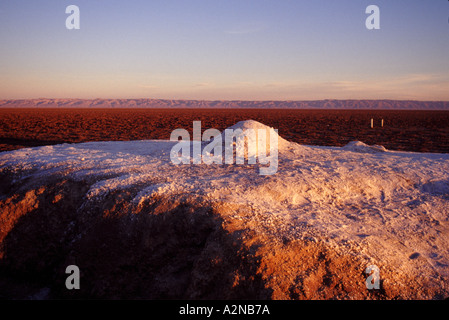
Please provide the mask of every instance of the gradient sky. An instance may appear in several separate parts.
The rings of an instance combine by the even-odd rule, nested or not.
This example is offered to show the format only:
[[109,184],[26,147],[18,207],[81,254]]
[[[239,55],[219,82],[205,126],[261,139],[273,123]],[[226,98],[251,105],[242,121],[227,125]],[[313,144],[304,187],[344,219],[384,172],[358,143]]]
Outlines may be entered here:
[[[0,0],[0,99],[40,98],[132,98],[258,100],[373,99],[449,100],[449,1],[445,0],[222,0],[69,0],[42,0],[38,1]],[[371,4],[379,5],[381,15],[381,29],[369,31],[365,28],[366,7]],[[78,5],[81,15],[81,30],[69,30],[65,28],[66,8],[70,4]]]

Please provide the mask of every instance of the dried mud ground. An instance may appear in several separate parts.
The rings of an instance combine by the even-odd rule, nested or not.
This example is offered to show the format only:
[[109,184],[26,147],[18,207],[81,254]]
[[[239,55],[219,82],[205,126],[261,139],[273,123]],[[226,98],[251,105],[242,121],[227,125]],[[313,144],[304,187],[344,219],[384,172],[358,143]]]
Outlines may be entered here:
[[[41,181],[17,180],[12,173],[2,172],[0,179],[0,299],[442,299],[447,298],[448,288],[436,288],[433,278],[414,277],[409,279],[386,266],[381,266],[381,290],[367,290],[365,283],[367,262],[343,250],[337,250],[309,235],[308,230],[298,239],[285,239],[275,229],[261,232],[260,220],[250,208],[226,203],[212,203],[200,198],[178,196],[174,198],[155,198],[141,206],[133,205],[130,201],[138,190],[115,192],[88,208],[82,207],[83,199],[94,181],[73,181],[62,175],[47,177]],[[191,129],[193,120],[202,120],[203,130],[212,127],[222,130],[240,120],[253,119],[279,129],[280,136],[299,143],[338,146],[354,140],[383,145],[388,149],[427,152],[449,152],[449,112],[385,111],[250,110],[65,110],[47,109],[11,110],[1,109],[0,114],[0,142],[3,151],[32,146],[70,142],[110,140],[168,139],[171,131],[177,128]],[[81,290],[67,290],[65,267],[73,263],[81,269]],[[384,118],[384,128],[370,128],[371,117],[378,124]],[[276,221],[271,221],[269,226],[277,226]]]
[[[173,129],[182,128],[192,131],[192,121],[201,120],[203,130],[210,128],[223,130],[242,120],[255,120],[279,130],[280,136],[294,142],[308,145],[343,146],[351,141],[358,140],[370,145],[375,144],[382,145],[391,150],[449,153],[449,111],[389,110],[320,110],[276,109],[37,109],[0,109],[0,151],[5,151],[28,147],[64,143],[74,143],[92,141],[168,139]],[[370,127],[371,119],[374,119],[374,128]],[[385,126],[381,127],[382,118]]]

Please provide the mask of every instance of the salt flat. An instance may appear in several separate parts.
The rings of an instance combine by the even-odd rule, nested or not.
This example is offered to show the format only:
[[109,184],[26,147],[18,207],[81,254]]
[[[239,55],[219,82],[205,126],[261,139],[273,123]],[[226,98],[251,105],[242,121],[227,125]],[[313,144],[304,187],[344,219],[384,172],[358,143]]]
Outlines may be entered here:
[[[336,298],[377,298],[364,287],[364,268],[369,265],[379,266],[384,298],[426,299],[447,297],[449,292],[449,155],[390,151],[380,146],[369,146],[361,142],[352,142],[343,147],[322,147],[301,145],[279,138],[279,166],[276,174],[264,176],[259,175],[258,165],[219,164],[175,165],[170,161],[170,151],[175,142],[160,140],[94,142],[36,147],[0,153],[0,171],[10,187],[1,194],[4,208],[12,194],[23,194],[59,179],[69,179],[87,184],[86,191],[76,206],[78,215],[84,214],[112,195],[126,193],[128,204],[134,212],[140,212],[158,199],[189,199],[217,207],[225,222],[236,225],[227,231],[243,230],[247,236],[286,246],[297,241],[320,244],[340,255],[350,256],[357,260],[357,271],[351,273],[361,293],[344,289],[345,294],[339,297],[337,285],[333,291]],[[306,286],[308,277],[302,273],[299,259],[295,264],[285,261],[285,267],[297,275],[274,275],[283,271],[280,265],[274,272],[268,267],[271,255],[280,253],[266,244],[264,250],[248,251],[262,259],[254,272],[260,274],[266,286],[273,289],[272,298],[330,298],[319,293],[324,281],[310,292],[303,288],[293,295],[282,288],[279,278],[294,282],[295,287]],[[335,283],[339,273],[346,273],[343,265],[332,271]],[[233,128],[250,127],[253,122],[238,122]],[[3,228],[3,239],[14,227],[11,222],[9,229]],[[12,221],[3,214],[1,222]],[[245,240],[248,247],[253,242]],[[320,263],[319,256],[314,262]]]

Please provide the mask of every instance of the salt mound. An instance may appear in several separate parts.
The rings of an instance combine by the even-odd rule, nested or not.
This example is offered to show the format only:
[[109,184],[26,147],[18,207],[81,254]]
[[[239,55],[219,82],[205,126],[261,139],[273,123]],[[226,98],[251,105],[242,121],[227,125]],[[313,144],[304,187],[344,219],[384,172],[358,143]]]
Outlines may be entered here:
[[383,146],[377,145],[373,145],[371,146],[364,143],[360,141],[351,141],[346,145],[342,148],[343,150],[356,152],[365,153],[372,153],[385,152],[388,150]]
[[247,129],[273,129],[273,128],[254,120],[253,120],[249,119],[251,120],[246,120],[237,122],[237,123],[227,129],[235,129],[233,130],[240,129],[244,130]]
[[[256,143],[257,139],[263,139],[263,137],[259,137],[258,132],[260,130],[266,130],[267,150],[270,150],[270,137],[272,142],[277,141],[278,147],[278,151],[282,150],[289,146],[291,143],[279,136],[277,131],[278,130],[254,120],[244,120],[246,121],[241,121],[230,127],[226,129],[234,130],[234,132],[240,129],[243,132],[234,134],[237,139],[245,135],[245,131],[250,130],[254,130],[256,137],[256,141],[248,140],[254,142],[254,146],[257,147]],[[225,132],[222,132],[222,138],[225,142]]]

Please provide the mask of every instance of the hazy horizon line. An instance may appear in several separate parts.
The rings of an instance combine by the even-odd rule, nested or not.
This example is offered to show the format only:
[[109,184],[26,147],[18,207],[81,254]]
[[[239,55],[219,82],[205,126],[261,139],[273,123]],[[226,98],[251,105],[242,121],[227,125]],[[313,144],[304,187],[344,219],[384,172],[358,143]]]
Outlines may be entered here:
[[306,102],[329,101],[385,101],[408,102],[442,102],[449,103],[449,100],[430,100],[408,99],[376,98],[378,99],[368,98],[336,98],[314,99],[287,99],[283,100],[275,99],[252,99],[254,100],[246,99],[204,99],[172,98],[99,98],[101,97],[93,98],[58,98],[39,97],[35,98],[0,98],[0,101],[22,101],[45,100],[82,100],[86,101],[101,100],[144,100],[167,101],[180,101],[217,102],[215,101],[224,102]]
[[312,100],[196,100],[141,98],[112,98],[108,99],[98,98],[85,99],[77,98],[36,98],[34,99],[10,99],[0,100],[0,108],[5,109],[18,109],[33,108],[42,109],[74,109],[262,109],[279,109],[302,110],[310,109],[317,110],[444,110],[449,111],[449,101],[431,101],[409,100],[379,99],[334,99]]

